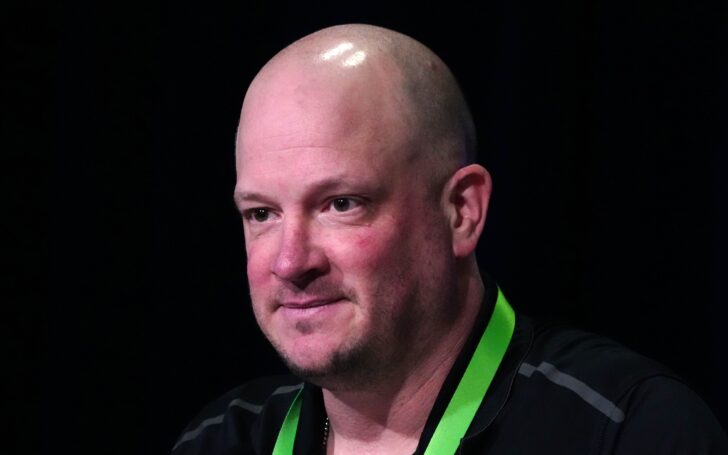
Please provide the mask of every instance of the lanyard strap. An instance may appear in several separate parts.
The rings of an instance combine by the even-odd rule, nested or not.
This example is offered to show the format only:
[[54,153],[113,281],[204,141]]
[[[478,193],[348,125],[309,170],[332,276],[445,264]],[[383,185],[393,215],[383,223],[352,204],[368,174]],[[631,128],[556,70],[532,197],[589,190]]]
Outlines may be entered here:
[[275,455],[291,455],[293,452],[293,448],[300,414],[301,404],[301,395],[303,391],[303,386],[297,393],[286,415],[282,426],[279,432],[272,454]]
[[[515,313],[499,289],[494,310],[489,322],[455,391],[442,417],[439,422],[425,451],[425,455],[433,455],[454,454],[486,394],[510,342],[515,326]],[[288,455],[292,454],[300,413],[303,387],[295,397],[285,417],[273,450],[273,455]]]

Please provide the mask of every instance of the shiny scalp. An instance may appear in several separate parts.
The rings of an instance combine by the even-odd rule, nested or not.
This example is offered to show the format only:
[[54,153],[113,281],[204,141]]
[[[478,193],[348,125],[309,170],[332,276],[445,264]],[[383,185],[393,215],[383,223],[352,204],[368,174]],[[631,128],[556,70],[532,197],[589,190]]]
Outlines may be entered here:
[[[474,124],[465,99],[451,71],[437,55],[421,43],[408,36],[385,28],[362,24],[345,24],[326,28],[299,39],[276,54],[259,72],[250,87],[248,95],[258,87],[264,85],[269,76],[281,67],[293,64],[312,69],[325,53],[344,43],[351,43],[355,49],[363,50],[370,61],[385,62],[384,68],[393,68],[398,74],[387,75],[396,81],[403,102],[399,103],[408,123],[412,126],[417,143],[412,149],[413,156],[407,156],[408,160],[426,159],[429,176],[435,190],[439,190],[456,169],[468,164],[475,162],[477,146]],[[341,77],[347,77],[347,71],[340,71]],[[332,67],[328,64],[327,71],[332,71]]]

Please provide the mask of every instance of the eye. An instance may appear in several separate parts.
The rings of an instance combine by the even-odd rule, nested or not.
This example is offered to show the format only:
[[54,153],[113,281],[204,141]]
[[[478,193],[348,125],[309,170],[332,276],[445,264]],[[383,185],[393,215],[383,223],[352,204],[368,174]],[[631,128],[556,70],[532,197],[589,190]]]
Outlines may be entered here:
[[265,208],[254,208],[245,212],[246,219],[260,223],[268,221],[271,217],[271,213],[269,209]]
[[360,206],[361,204],[360,202],[351,198],[345,197],[339,197],[341,198],[336,198],[331,201],[331,206],[335,211],[340,212],[345,212],[353,209]]

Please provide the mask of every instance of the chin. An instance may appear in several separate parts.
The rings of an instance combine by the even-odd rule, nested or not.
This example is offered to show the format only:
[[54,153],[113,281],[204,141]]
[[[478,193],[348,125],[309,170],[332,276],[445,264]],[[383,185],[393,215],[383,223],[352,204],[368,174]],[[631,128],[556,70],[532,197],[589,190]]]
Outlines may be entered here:
[[308,356],[304,359],[294,357],[278,350],[279,355],[292,374],[302,379],[307,382],[323,387],[328,387],[333,377],[336,377],[336,369],[331,358],[314,360]]
[[369,383],[379,376],[382,370],[376,361],[376,356],[366,345],[357,345],[344,350],[333,351],[327,355],[323,354],[315,359],[309,354],[306,359],[296,359],[282,351],[278,350],[280,356],[291,372],[293,374],[308,382],[330,390],[343,390],[358,387],[363,384]]

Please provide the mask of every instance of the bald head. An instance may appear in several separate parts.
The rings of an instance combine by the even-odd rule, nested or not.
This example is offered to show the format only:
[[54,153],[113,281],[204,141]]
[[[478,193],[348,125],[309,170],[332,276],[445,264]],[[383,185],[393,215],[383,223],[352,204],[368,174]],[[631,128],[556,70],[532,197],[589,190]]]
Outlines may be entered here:
[[[250,86],[243,106],[238,141],[238,154],[255,145],[248,141],[250,131],[270,122],[286,123],[277,134],[286,135],[308,130],[313,132],[330,129],[332,133],[367,134],[360,130],[362,121],[371,120],[376,130],[383,128],[397,131],[396,136],[403,142],[398,149],[406,161],[426,164],[425,173],[441,184],[460,166],[473,161],[476,146],[473,123],[464,98],[447,66],[427,47],[407,36],[387,29],[366,25],[354,24],[326,28],[298,40],[280,52],[263,67]],[[311,114],[301,116],[297,109]],[[321,118],[316,112],[327,112]]]

